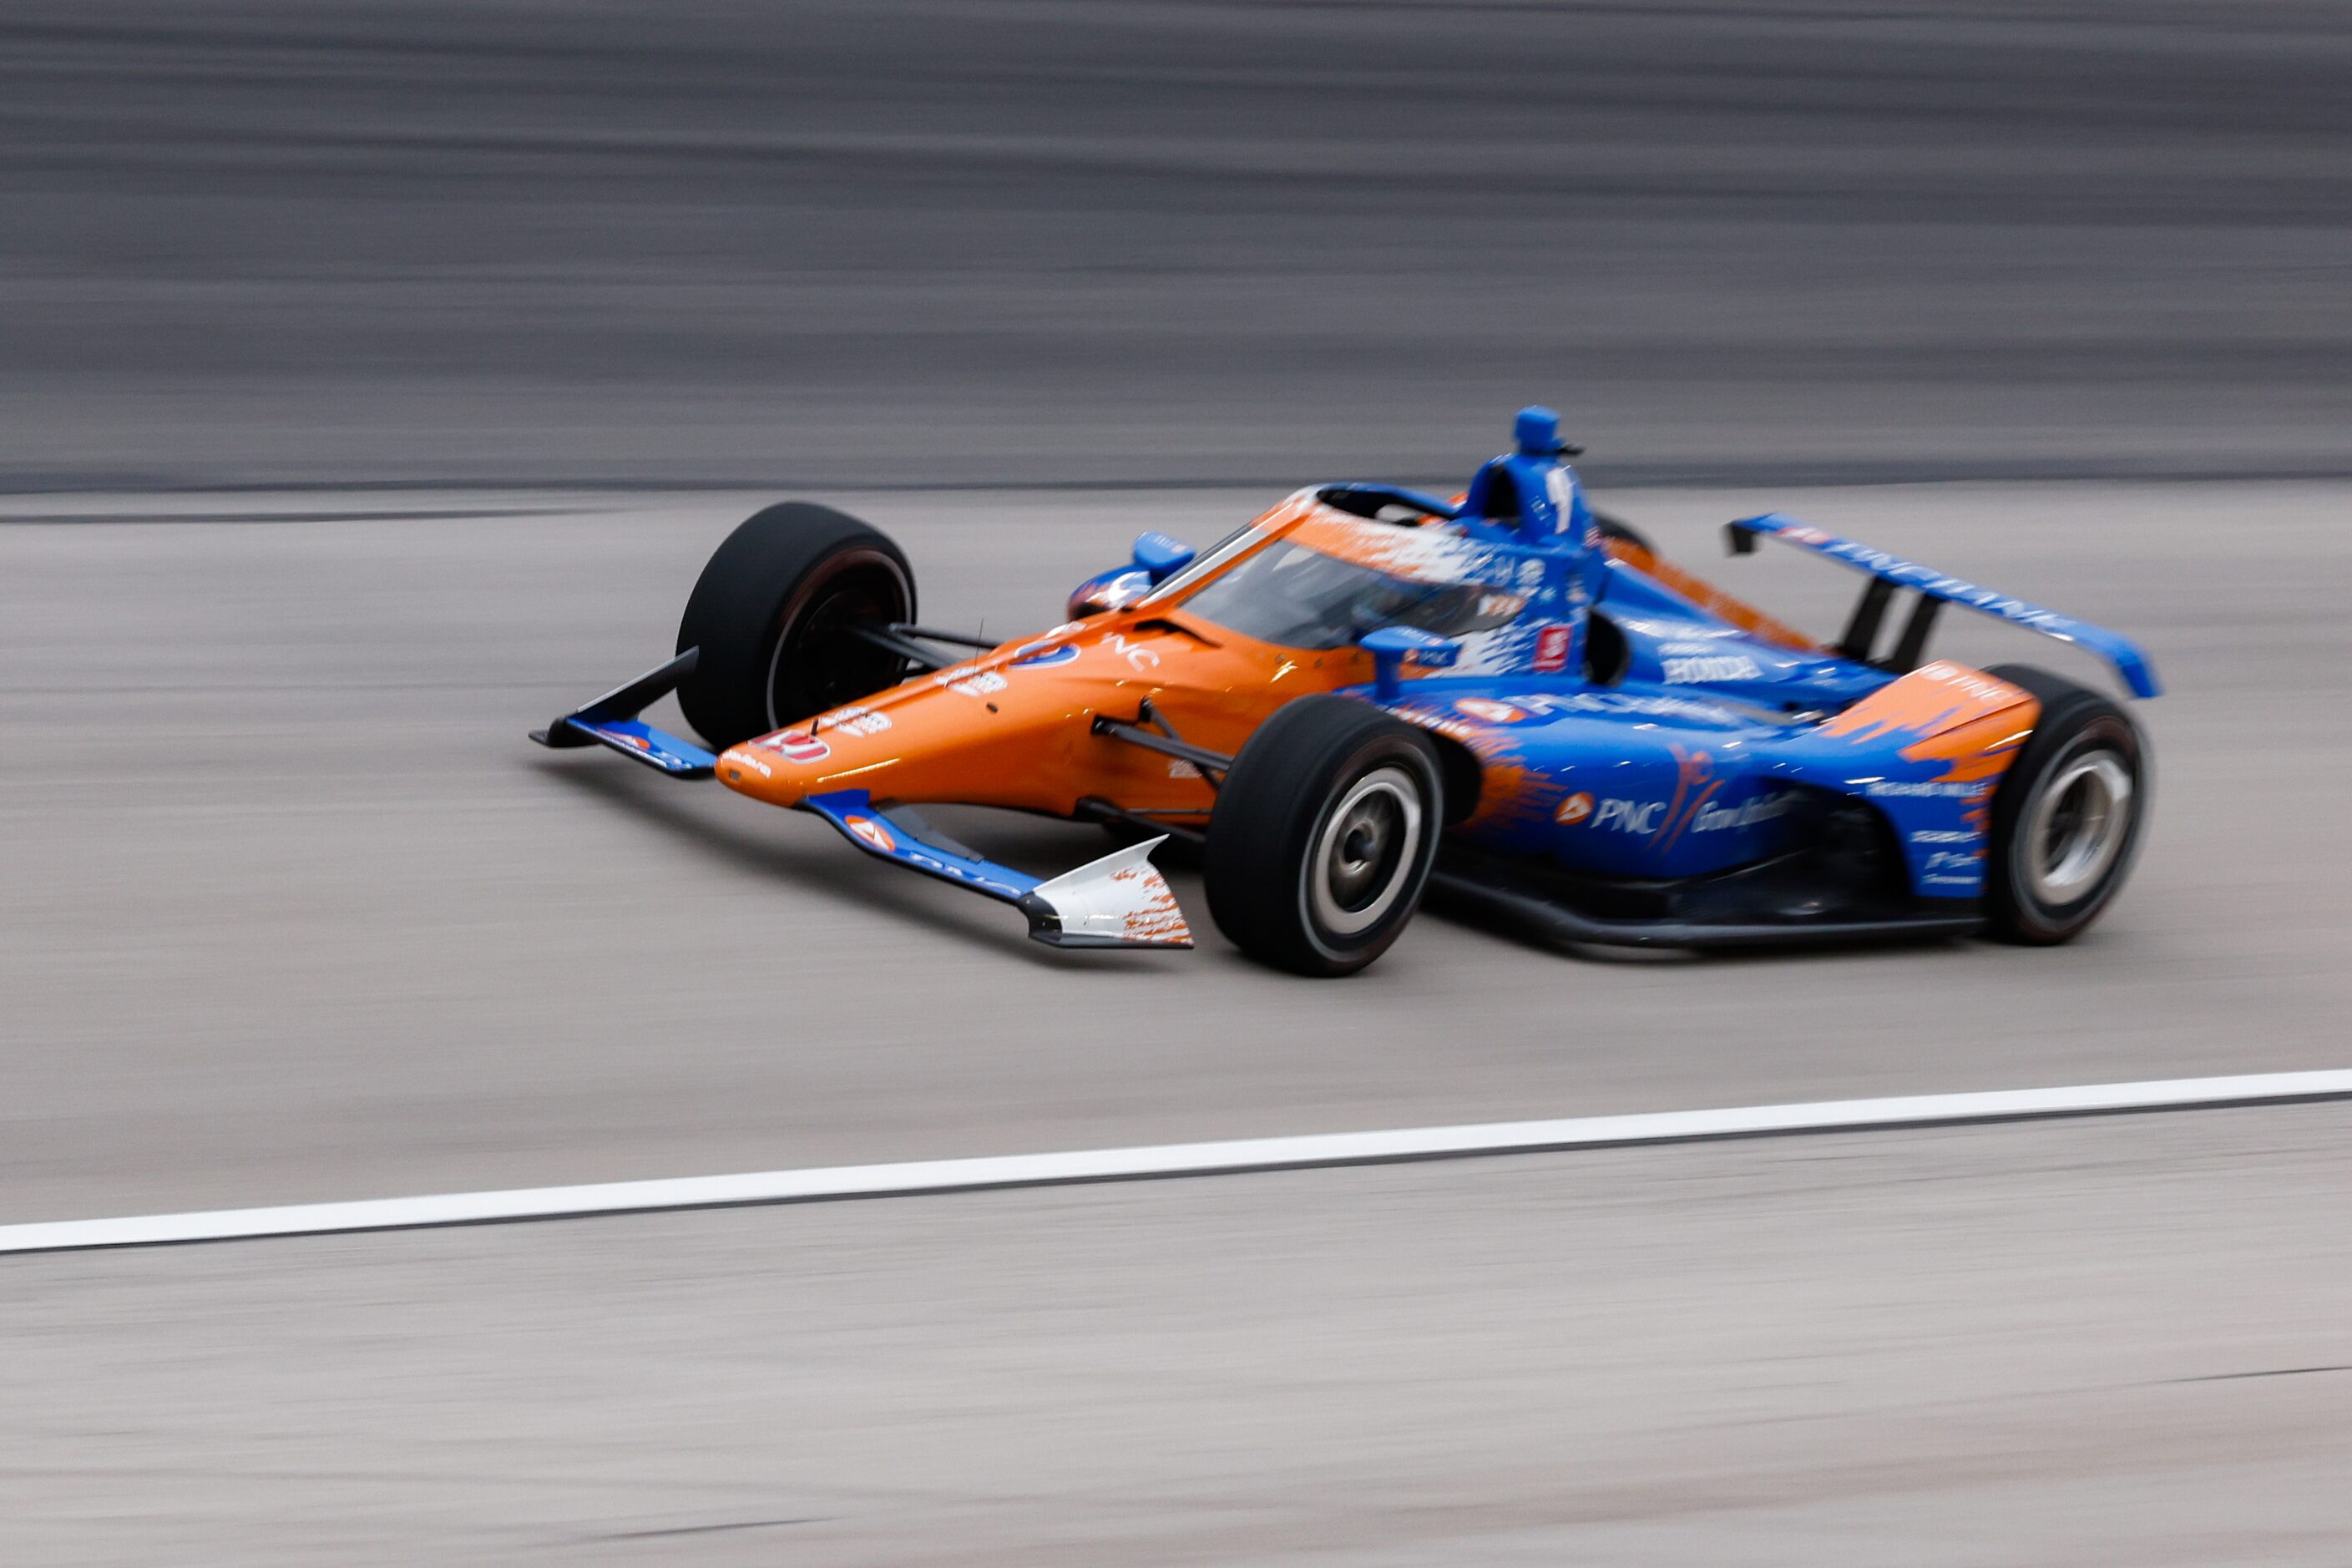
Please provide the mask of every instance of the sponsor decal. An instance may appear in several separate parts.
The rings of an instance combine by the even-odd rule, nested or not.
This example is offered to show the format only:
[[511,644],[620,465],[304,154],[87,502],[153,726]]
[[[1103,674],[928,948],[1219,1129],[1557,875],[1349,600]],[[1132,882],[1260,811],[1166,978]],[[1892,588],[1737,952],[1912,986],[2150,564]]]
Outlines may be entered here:
[[1194,763],[1180,759],[1171,759],[1167,770],[1167,776],[1171,779],[1197,779],[1202,776],[1200,770]]
[[756,742],[758,747],[776,752],[787,761],[798,763],[810,763],[824,760],[830,755],[830,747],[827,742],[805,731],[789,731]]
[[[993,671],[980,671],[968,666],[959,669],[943,673],[936,682],[959,694],[972,698],[981,698],[1004,690],[1010,683],[1003,674]],[[957,679],[948,679],[951,675]]]
[[1133,669],[1139,672],[1160,666],[1162,660],[1157,652],[1147,647],[1131,644],[1123,634],[1112,633],[1104,638],[1105,645],[1124,657]]
[[[1509,702],[1480,698],[1455,698],[1450,706],[1467,716],[1488,723],[1517,723],[1532,716],[1548,717],[1569,714],[1635,715],[1650,718],[1675,719],[1718,726],[1745,724],[1753,721],[1718,704],[1695,699],[1609,691],[1559,694],[1517,693]],[[1429,721],[1440,725],[1456,721],[1433,716]]]
[[1662,661],[1665,684],[1680,684],[1750,680],[1760,679],[1763,671],[1754,659],[1743,655],[1709,654],[1698,656],[1664,658]]
[[883,825],[869,817],[852,815],[844,817],[845,825],[858,840],[876,849],[885,853],[896,853],[898,847],[895,837]]
[[962,881],[981,889],[1005,899],[1017,900],[1022,896],[1022,890],[1001,881],[942,860],[910,846],[898,852],[903,861],[941,877]]
[[1931,853],[1921,867],[1920,882],[1956,886],[1977,886],[1982,881],[1983,852],[1939,850]]
[[1621,799],[1603,799],[1591,819],[1591,826],[1597,830],[1605,828],[1636,836],[1647,836],[1656,832],[1667,803],[1661,801],[1643,802]]
[[1984,798],[1991,794],[1994,785],[1988,782],[1936,780],[1918,782],[1872,780],[1865,784],[1865,794],[1874,797],[1918,798],[1942,798],[1973,800]]
[[1919,844],[1969,844],[1976,841],[1978,835],[1971,830],[1932,829],[1914,831],[1909,836],[1911,841]]
[[823,716],[811,725],[812,733],[818,730],[842,731],[859,735],[872,735],[889,731],[893,726],[888,716],[862,706],[849,706]]
[[1550,673],[1563,670],[1567,665],[1572,637],[1571,629],[1564,626],[1549,626],[1538,630],[1532,669],[1539,673]]
[[1011,668],[1048,668],[1075,660],[1080,656],[1080,650],[1074,643],[1047,647],[1033,644],[1017,651]]
[[1592,815],[1595,805],[1594,797],[1588,792],[1577,792],[1561,802],[1556,812],[1556,821],[1562,826],[1575,826],[1580,824]]
[[1884,579],[1921,589],[1932,596],[1944,597],[2038,630],[2062,634],[2074,629],[2080,623],[2052,612],[1895,556],[1885,551],[1846,541],[1811,527],[1790,527],[1778,530],[1780,538],[1817,548],[1823,553],[1846,561]]
[[610,738],[634,749],[649,753],[653,751],[653,747],[646,738],[632,733],[614,731],[604,731]]
[[1691,832],[1701,833],[1748,827],[1774,820],[1782,816],[1797,803],[1798,793],[1793,790],[1754,797],[1738,806],[1727,806],[1709,802],[1701,805],[1691,824]]
[[1967,668],[1938,661],[1923,667],[1914,673],[1916,678],[1955,687],[1968,695],[1988,702],[2008,702],[2020,694],[2017,689],[1995,679],[1980,675]]
[[1633,714],[1645,717],[1677,718],[1722,722],[1736,717],[1720,706],[1695,700],[1608,691],[1553,695],[1534,693],[1517,700],[1533,712],[1548,715],[1561,713]]

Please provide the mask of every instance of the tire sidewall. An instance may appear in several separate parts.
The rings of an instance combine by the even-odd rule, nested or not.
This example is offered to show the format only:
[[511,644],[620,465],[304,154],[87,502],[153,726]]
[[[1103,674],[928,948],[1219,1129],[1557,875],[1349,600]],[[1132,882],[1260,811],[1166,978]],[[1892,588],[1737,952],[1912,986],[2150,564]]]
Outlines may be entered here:
[[[2003,784],[1997,801],[1993,833],[1995,921],[2004,933],[2037,945],[2066,942],[2087,928],[2115,896],[2127,878],[2145,834],[2151,782],[2143,743],[2130,719],[2105,700],[2077,689],[2081,701],[2065,703],[2048,716]],[[2130,779],[2132,794],[2124,842],[2095,884],[2079,898],[2060,905],[2046,904],[2035,894],[2027,857],[2036,851],[2027,830],[2037,800],[2071,762],[2095,752],[2107,752],[2121,760]]]

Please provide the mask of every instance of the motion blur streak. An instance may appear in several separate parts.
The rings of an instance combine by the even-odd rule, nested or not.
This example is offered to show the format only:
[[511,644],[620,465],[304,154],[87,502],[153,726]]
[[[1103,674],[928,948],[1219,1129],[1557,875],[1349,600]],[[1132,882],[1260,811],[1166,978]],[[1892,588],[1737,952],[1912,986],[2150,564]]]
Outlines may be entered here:
[[14,0],[0,18],[0,483],[553,479],[1053,482],[1449,474],[1492,442],[1496,411],[1543,395],[1592,446],[1594,478],[2351,471],[2352,34],[2338,5],[2256,0],[1601,5],[850,0],[799,5]]

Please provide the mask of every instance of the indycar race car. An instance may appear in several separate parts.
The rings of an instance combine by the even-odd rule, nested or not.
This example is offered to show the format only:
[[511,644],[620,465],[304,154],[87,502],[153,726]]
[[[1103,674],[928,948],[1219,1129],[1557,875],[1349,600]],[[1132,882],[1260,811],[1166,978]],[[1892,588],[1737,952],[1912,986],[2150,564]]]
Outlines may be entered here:
[[[1146,531],[1126,564],[1079,584],[1064,625],[1003,644],[922,626],[909,563],[887,536],[838,510],[792,501],[751,516],[719,547],[690,595],[671,660],[532,735],[549,747],[604,745],[657,770],[817,815],[866,853],[1020,908],[1038,941],[1068,947],[1190,947],[1191,927],[1150,856],[1171,837],[1197,844],[1213,921],[1245,953],[1303,974],[1354,973],[1393,943],[1430,889],[1565,943],[1700,949],[1981,933],[2025,944],[2065,942],[2089,926],[2123,883],[2146,821],[2149,758],[2138,728],[2115,700],[2031,666],[1971,668],[1927,654],[1943,607],[1969,608],[2093,651],[2141,699],[2159,690],[2147,658],[2127,638],[1773,514],[1727,525],[1734,554],[1775,540],[1864,573],[1862,595],[1837,640],[1822,644],[1686,572],[1587,505],[1549,409],[1521,414],[1514,445],[1451,500],[1382,483],[1306,487],[1202,552]],[[1087,867],[1043,879],[995,862],[939,832],[914,809],[926,802],[987,805],[1105,824],[1132,841]],[[700,746],[638,717],[672,690]]]

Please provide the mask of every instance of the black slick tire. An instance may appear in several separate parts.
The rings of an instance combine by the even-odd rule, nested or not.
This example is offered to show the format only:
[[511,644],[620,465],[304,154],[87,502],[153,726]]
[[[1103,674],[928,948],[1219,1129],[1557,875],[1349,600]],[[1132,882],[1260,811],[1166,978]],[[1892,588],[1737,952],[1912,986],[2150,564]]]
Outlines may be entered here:
[[699,648],[697,668],[677,691],[686,720],[717,750],[772,731],[898,683],[908,668],[902,658],[856,636],[846,628],[852,621],[911,622],[917,610],[913,574],[898,546],[878,531],[845,513],[808,502],[788,502],[766,508],[741,523],[714,552],[688,600],[676,648]]
[[1985,672],[2031,692],[2042,706],[2035,728],[2000,782],[1993,805],[1986,881],[1987,935],[2013,944],[2051,945],[2068,942],[2086,929],[2111,901],[2128,874],[2146,825],[2152,777],[2145,740],[2118,703],[2034,666],[2002,665]]
[[1441,766],[1433,745],[1423,732],[1367,704],[1337,696],[1313,694],[1286,704],[1259,727],[1238,754],[1220,790],[1206,837],[1202,866],[1210,911],[1218,928],[1247,955],[1276,967],[1311,976],[1341,976],[1362,969],[1389,949],[1410,921],[1426,888],[1444,817]]

